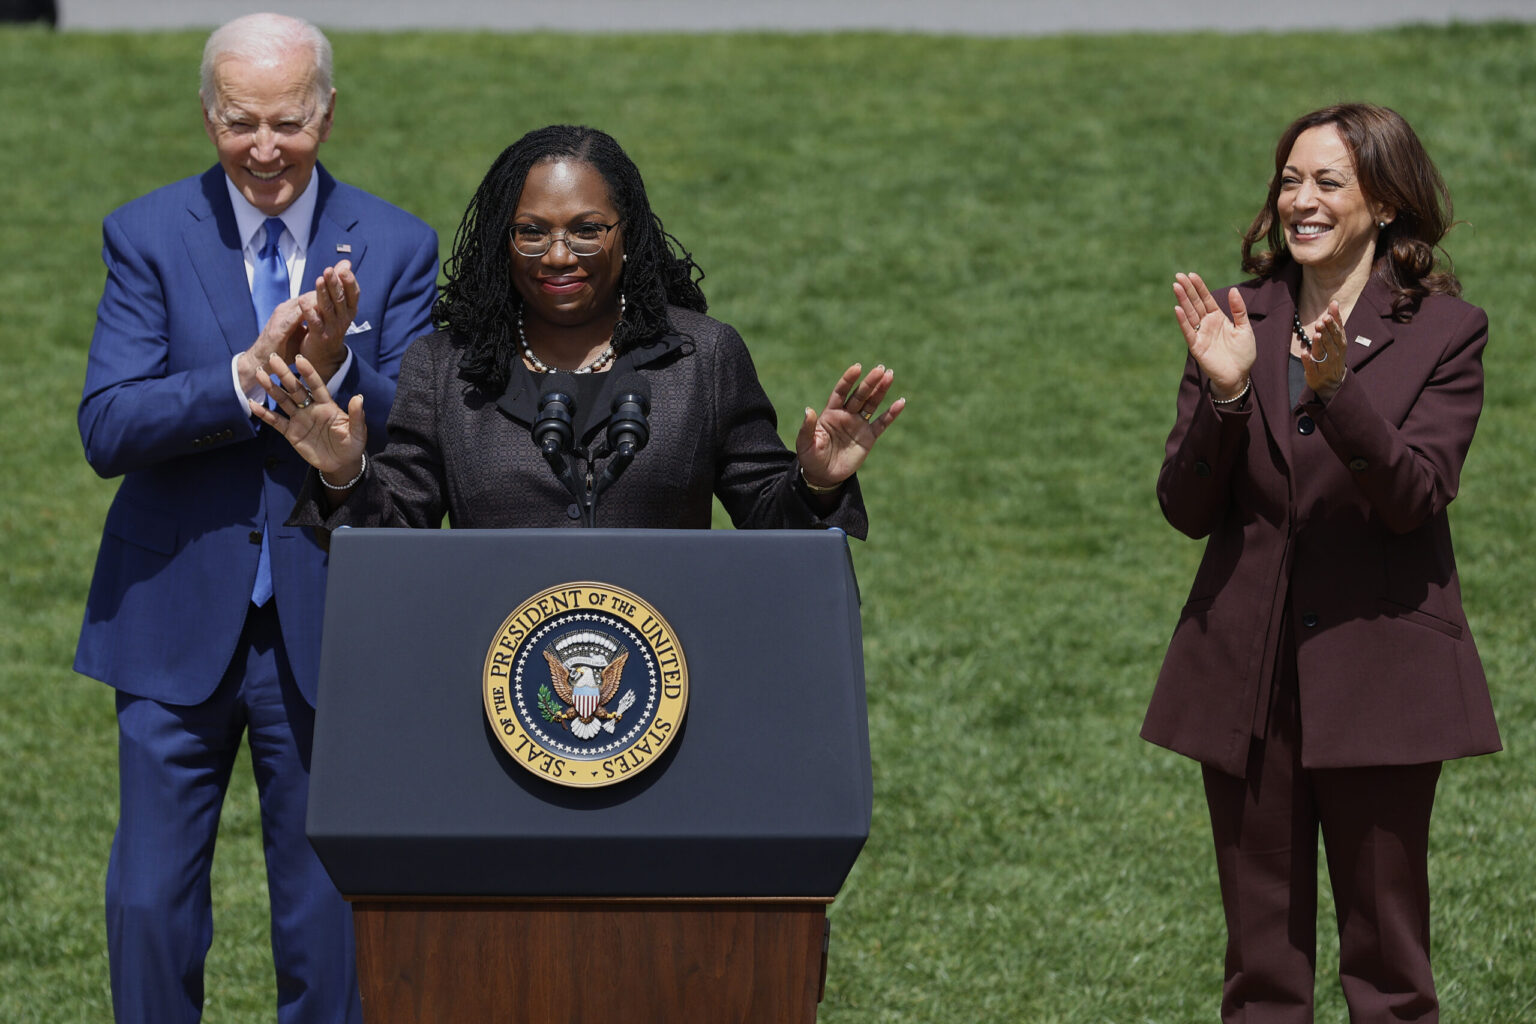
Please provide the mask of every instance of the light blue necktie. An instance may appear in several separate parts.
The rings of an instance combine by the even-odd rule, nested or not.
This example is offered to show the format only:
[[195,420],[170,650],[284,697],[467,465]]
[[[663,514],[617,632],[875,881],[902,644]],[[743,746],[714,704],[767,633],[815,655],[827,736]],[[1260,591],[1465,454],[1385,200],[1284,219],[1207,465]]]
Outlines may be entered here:
[[[270,218],[265,222],[266,244],[259,250],[254,266],[252,284],[252,302],[259,330],[264,327],[276,307],[290,298],[290,286],[287,268],[278,244],[284,230],[284,222],[278,218]],[[263,524],[258,565],[251,597],[252,603],[258,606],[266,604],[273,596],[273,589],[267,531]]]

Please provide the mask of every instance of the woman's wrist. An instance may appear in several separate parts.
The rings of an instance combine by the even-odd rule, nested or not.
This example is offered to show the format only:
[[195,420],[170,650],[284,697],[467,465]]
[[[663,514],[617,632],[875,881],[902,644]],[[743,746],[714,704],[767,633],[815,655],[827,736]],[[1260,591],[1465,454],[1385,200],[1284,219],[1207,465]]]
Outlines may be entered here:
[[1212,401],[1219,405],[1226,405],[1238,402],[1248,394],[1251,387],[1251,377],[1245,377],[1241,386],[1233,392],[1224,394],[1213,383],[1210,390]]
[[826,486],[814,484],[806,475],[802,464],[799,469],[800,482],[805,489],[812,494],[820,496],[825,496],[837,493],[844,485],[845,481]]
[[1321,389],[1314,389],[1314,392],[1325,405],[1335,397],[1347,378],[1347,369],[1345,374],[1335,383],[1330,386],[1325,386]]
[[366,471],[367,467],[367,458],[365,452],[360,454],[360,465],[346,483],[334,483],[328,478],[325,471],[318,471],[320,482],[328,489],[334,491],[348,491],[358,483]]

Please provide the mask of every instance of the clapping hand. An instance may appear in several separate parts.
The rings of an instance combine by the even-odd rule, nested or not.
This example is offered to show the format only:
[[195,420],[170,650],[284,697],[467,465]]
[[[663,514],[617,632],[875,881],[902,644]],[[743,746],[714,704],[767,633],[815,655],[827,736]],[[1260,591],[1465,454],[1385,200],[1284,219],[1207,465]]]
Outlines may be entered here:
[[315,290],[298,297],[303,308],[304,332],[299,343],[298,353],[302,353],[324,379],[330,379],[340,368],[345,358],[345,338],[356,314],[360,289],[349,261],[344,260],[326,269],[315,281]]
[[302,352],[325,379],[330,379],[340,368],[345,358],[345,336],[356,314],[360,289],[348,261],[343,260],[317,277],[315,290],[285,301],[276,306],[257,339],[238,361],[242,390],[250,393],[268,377],[266,367],[274,354],[287,366]]
[[867,457],[877,440],[905,408],[906,398],[897,398],[882,414],[877,412],[893,382],[894,372],[879,364],[861,381],[862,366],[856,362],[842,374],[819,416],[808,406],[796,440],[797,457],[806,483],[814,490],[833,489],[855,473]]
[[1213,397],[1219,400],[1235,398],[1248,386],[1250,371],[1256,357],[1256,342],[1243,299],[1235,287],[1229,293],[1230,319],[1223,313],[1199,275],[1178,273],[1173,287],[1178,303],[1175,308],[1175,314],[1191,355],[1210,380]]
[[1311,340],[1306,353],[1301,360],[1308,387],[1325,402],[1331,399],[1342,384],[1346,371],[1345,363],[1347,344],[1339,304],[1334,300],[1323,315],[1303,328]]
[[242,354],[237,362],[241,389],[249,395],[267,378],[266,366],[274,353],[284,364],[290,363],[299,352],[305,329],[305,295],[284,301],[277,305],[251,347]]

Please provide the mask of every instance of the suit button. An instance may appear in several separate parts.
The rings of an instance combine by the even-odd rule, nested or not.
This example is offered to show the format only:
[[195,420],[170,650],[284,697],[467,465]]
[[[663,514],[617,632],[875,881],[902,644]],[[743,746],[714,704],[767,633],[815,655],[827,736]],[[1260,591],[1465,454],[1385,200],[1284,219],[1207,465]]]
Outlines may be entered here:
[[1199,460],[1193,465],[1194,472],[1197,477],[1206,478],[1210,477],[1212,472],[1210,465],[1203,460]]
[[1297,420],[1297,428],[1299,433],[1303,435],[1309,435],[1313,433],[1315,429],[1315,424],[1310,416],[1304,415]]
[[1305,627],[1312,628],[1318,625],[1319,619],[1317,615],[1313,613],[1307,613],[1302,616],[1302,623]]
[[261,544],[262,536],[262,532],[258,530],[251,530],[248,536],[250,543],[257,545]]
[[269,470],[275,469],[280,465],[280,460],[275,456],[267,456],[264,461],[265,468]]
[[579,519],[581,514],[579,506],[575,503],[570,503],[566,511],[567,516],[572,519]]
[[1351,471],[1359,473],[1365,471],[1369,466],[1368,460],[1363,457],[1357,457],[1351,459],[1348,463],[1348,467]]

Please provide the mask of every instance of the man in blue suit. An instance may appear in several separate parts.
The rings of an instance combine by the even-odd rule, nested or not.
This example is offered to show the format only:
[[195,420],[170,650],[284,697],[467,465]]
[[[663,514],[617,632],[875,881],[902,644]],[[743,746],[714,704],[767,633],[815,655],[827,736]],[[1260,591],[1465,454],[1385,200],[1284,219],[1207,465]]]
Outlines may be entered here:
[[303,834],[327,556],[304,530],[284,526],[307,469],[284,439],[251,417],[246,396],[259,400],[268,356],[306,354],[341,396],[365,395],[371,437],[383,440],[400,360],[411,339],[429,330],[437,270],[437,237],[425,223],[370,195],[335,181],[316,161],[334,113],[330,45],[313,25],[276,15],[251,15],[215,30],[204,49],[201,93],[206,129],[218,152],[219,165],[122,206],[103,222],[105,279],[78,418],[87,459],[100,476],[123,478],[106,521],[75,662],[77,671],[115,686],[119,730],[120,816],[107,875],[106,911],[114,1009],[118,1021],[168,1024],[201,1019],[204,960],[212,938],[210,871],[219,814],[242,733],[248,734],[261,807],[281,1023],[360,1021],[350,914]]

